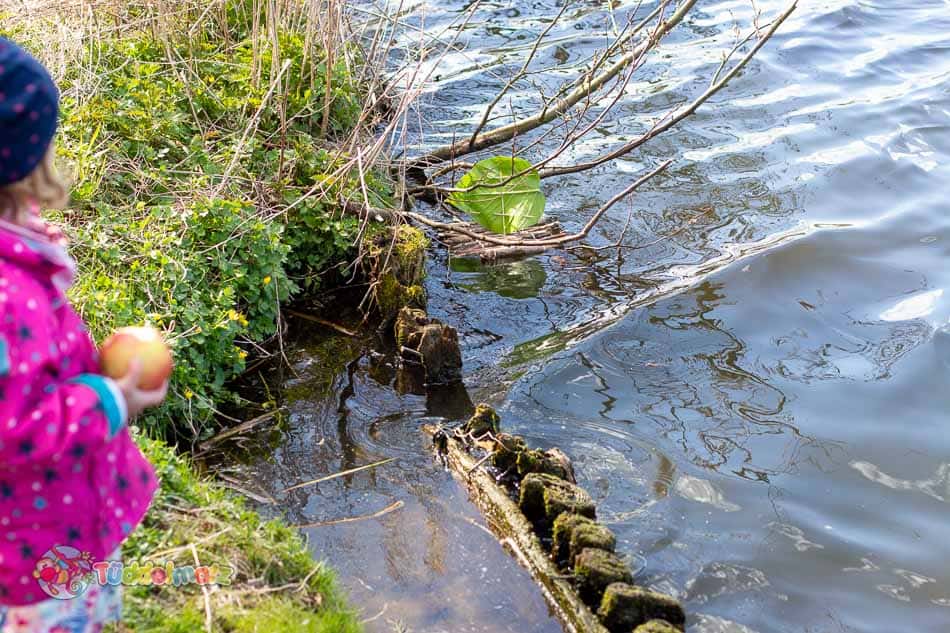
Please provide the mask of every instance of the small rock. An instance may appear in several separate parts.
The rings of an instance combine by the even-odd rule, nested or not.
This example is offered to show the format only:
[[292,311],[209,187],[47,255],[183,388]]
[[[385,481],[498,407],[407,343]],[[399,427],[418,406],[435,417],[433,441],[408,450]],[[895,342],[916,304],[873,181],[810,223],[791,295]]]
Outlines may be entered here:
[[[637,627],[659,621],[671,631],[685,628],[685,612],[678,601],[669,596],[621,582],[616,582],[606,587],[598,612],[599,617],[611,633],[626,633]],[[668,630],[665,628],[659,628],[656,633]],[[644,629],[648,631],[653,633],[653,629]]]
[[520,506],[525,516],[537,526],[545,522],[549,527],[563,512],[569,512],[595,519],[595,505],[589,494],[577,485],[551,475],[539,473],[530,473],[521,482]]
[[599,605],[603,595],[608,586],[615,583],[629,583],[633,580],[631,571],[624,561],[615,554],[599,549],[585,548],[575,557],[574,572],[580,597],[589,605]]

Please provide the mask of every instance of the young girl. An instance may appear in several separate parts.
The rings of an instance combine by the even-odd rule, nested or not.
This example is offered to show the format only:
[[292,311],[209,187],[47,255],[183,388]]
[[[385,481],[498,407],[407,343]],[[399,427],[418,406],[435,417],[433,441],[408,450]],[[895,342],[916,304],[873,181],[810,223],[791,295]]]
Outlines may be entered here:
[[0,633],[87,633],[101,630],[104,622],[118,619],[119,597],[117,588],[90,583],[81,572],[92,562],[106,560],[142,519],[156,487],[155,473],[132,441],[126,427],[128,419],[163,400],[167,386],[150,393],[135,388],[140,369],[136,364],[125,378],[116,382],[99,374],[96,349],[83,324],[64,296],[75,270],[60,234],[40,219],[39,209],[62,206],[66,196],[52,166],[52,141],[58,118],[58,91],[41,64],[10,41],[0,38]]

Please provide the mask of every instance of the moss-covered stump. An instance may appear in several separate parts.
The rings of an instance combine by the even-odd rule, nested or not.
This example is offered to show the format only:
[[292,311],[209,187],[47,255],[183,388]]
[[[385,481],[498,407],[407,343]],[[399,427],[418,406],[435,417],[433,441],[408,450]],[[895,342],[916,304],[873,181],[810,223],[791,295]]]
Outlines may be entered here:
[[394,333],[396,344],[400,348],[409,346],[409,341],[410,335],[420,332],[430,322],[427,314],[425,310],[420,308],[407,307],[400,308],[394,326]]
[[641,625],[634,629],[633,633],[680,633],[681,629],[674,627],[670,623],[663,620],[652,620],[642,625]]
[[437,319],[430,318],[423,309],[405,306],[399,310],[394,327],[394,335],[402,356],[421,363],[425,370],[427,384],[453,384],[461,381],[462,360],[457,331]]
[[610,529],[593,521],[586,517],[571,513],[565,513],[560,515],[553,523],[553,534],[552,557],[562,567],[571,567],[576,556],[585,548],[601,549],[610,552],[614,552],[616,544],[616,538]]
[[368,246],[366,261],[369,276],[374,283],[373,292],[374,302],[384,322],[389,322],[405,307],[426,308],[426,294],[423,282],[426,276],[425,255],[429,242],[421,230],[407,225],[400,225],[389,230],[384,231],[373,237]]
[[530,473],[522,480],[519,504],[523,514],[537,526],[541,527],[552,525],[558,516],[566,512],[578,514],[592,519],[596,517],[595,505],[589,494],[577,485],[548,474]]
[[496,441],[493,447],[492,465],[503,472],[509,471],[516,465],[519,455],[527,449],[525,441],[522,437],[499,432],[496,436]]
[[517,457],[517,465],[519,476],[523,477],[531,473],[540,473],[547,474],[575,483],[573,469],[569,457],[559,449],[554,448],[546,451],[535,449],[522,451]]
[[480,437],[488,433],[495,435],[499,432],[500,418],[491,406],[482,403],[477,405],[474,413],[463,426],[462,430],[476,438]]
[[578,592],[582,600],[588,604],[593,605],[599,604],[606,589],[614,583],[632,583],[632,574],[626,563],[615,554],[604,550],[592,548],[585,548],[575,558],[574,571]]
[[654,620],[661,620],[681,630],[685,627],[685,612],[677,600],[669,596],[625,583],[618,582],[608,586],[604,593],[598,614],[605,626],[613,633],[628,633],[634,628]]

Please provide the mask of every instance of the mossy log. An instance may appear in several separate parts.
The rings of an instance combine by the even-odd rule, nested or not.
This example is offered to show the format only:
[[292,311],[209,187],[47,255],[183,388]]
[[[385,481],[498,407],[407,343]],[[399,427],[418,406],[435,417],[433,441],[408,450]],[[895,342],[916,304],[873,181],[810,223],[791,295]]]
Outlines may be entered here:
[[585,548],[575,557],[574,566],[574,572],[580,597],[590,604],[599,604],[607,588],[614,583],[633,583],[632,573],[628,565],[614,553],[594,548]]
[[[477,466],[478,462],[469,454],[458,440],[443,433],[437,436],[438,445],[448,467],[456,478],[467,487],[471,498],[485,516],[491,529],[529,572],[538,584],[551,608],[567,633],[609,633],[578,595],[568,578],[560,573],[542,545],[532,526],[509,496],[506,490],[499,486],[491,475]],[[427,424],[423,429],[432,436],[440,429]]]
[[563,567],[573,568],[575,558],[584,548],[595,548],[614,553],[616,545],[616,537],[610,529],[586,517],[572,513],[563,513],[553,523],[552,541],[552,555],[557,563]]
[[596,518],[596,508],[593,500],[585,490],[576,485],[552,475],[541,473],[530,473],[522,480],[519,505],[525,516],[534,523],[536,528],[546,532],[562,513],[575,513],[592,519]]
[[426,273],[426,250],[429,243],[422,231],[409,225],[401,225],[380,231],[369,239],[364,264],[372,284],[373,301],[383,323],[391,322],[403,307],[426,308],[426,294],[424,284]]
[[637,627],[660,620],[678,630],[684,630],[686,618],[684,610],[678,601],[670,596],[621,582],[609,584],[604,593],[598,614],[607,628],[613,633],[628,633]]

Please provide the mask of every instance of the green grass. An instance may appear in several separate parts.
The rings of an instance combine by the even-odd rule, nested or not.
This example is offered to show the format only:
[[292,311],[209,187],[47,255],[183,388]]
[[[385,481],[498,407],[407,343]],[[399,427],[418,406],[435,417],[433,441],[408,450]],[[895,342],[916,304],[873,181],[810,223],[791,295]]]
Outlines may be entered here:
[[[171,561],[177,566],[193,564],[192,543],[202,564],[233,567],[234,581],[209,593],[214,631],[241,632],[295,631],[321,633],[357,633],[362,629],[337,588],[333,572],[324,564],[314,561],[298,531],[277,520],[266,521],[246,507],[242,499],[198,476],[189,462],[162,442],[139,437],[142,448],[161,477],[162,486],[144,523],[123,546],[123,560],[160,563]],[[125,587],[125,630],[140,633],[193,633],[205,629],[205,599],[198,586],[164,587]]]

